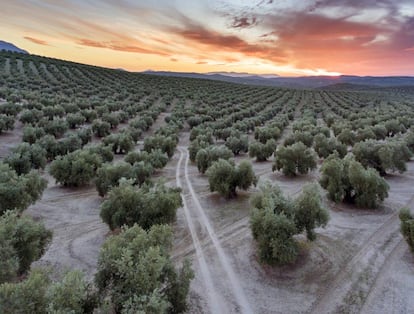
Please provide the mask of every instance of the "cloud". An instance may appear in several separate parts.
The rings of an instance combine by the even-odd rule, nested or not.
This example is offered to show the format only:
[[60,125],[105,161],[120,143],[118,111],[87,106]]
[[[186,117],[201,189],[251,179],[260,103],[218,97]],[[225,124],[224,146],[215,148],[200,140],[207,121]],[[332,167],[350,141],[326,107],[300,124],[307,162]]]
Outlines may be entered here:
[[139,46],[134,45],[126,44],[120,41],[119,42],[113,41],[105,41],[101,42],[88,39],[79,39],[76,43],[83,46],[86,46],[98,48],[105,48],[118,51],[138,53],[147,54],[153,54],[163,56],[169,56],[169,54],[165,53],[165,52],[143,48]]
[[49,43],[43,40],[32,37],[26,36],[23,38],[25,39],[39,45],[49,46]]
[[232,28],[246,28],[251,27],[257,25],[257,18],[255,17],[234,17],[234,19],[231,25]]
[[172,27],[168,28],[169,32],[184,39],[193,45],[200,45],[200,50],[203,49],[201,46],[207,46],[216,51],[221,51],[244,54],[246,56],[269,60],[276,62],[281,62],[285,61],[285,55],[283,50],[274,45],[252,44],[237,36],[232,34],[224,34],[210,29],[187,18],[183,18],[183,25],[179,27]]

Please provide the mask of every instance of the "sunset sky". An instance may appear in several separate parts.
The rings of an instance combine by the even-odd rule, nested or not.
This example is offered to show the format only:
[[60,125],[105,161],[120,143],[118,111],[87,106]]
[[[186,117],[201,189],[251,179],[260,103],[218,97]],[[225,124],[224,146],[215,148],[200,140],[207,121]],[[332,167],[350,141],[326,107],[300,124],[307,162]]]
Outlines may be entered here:
[[277,0],[156,0],[150,1],[134,0],[2,0],[0,14],[0,39],[10,42],[35,54],[101,66],[139,71],[150,69],[157,70],[204,72],[219,71],[228,71],[256,73],[272,73],[286,76],[355,74],[360,75],[414,75],[414,0],[311,0],[307,1]]

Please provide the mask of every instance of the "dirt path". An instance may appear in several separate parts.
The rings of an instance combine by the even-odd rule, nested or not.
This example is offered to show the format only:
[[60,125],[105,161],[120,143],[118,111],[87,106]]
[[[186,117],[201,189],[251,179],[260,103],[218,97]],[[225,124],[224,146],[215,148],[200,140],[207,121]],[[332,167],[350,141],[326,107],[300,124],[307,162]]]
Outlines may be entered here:
[[[202,248],[196,231],[195,224],[189,212],[189,210],[186,199],[182,194],[183,207],[185,218],[190,231],[191,236],[192,240],[196,253],[196,257],[199,264],[203,281],[206,291],[208,301],[208,305],[211,313],[220,313],[221,310],[223,310],[223,305],[215,289],[211,278],[211,274],[207,265],[206,259]],[[182,162],[184,158],[184,153],[182,149],[179,149],[180,153],[179,161],[177,165],[176,172],[176,183],[178,187],[182,188],[181,177],[180,173]]]
[[[390,254],[386,258],[384,262],[377,273],[373,281],[369,291],[366,296],[361,308],[361,313],[370,313],[369,306],[373,301],[376,295],[378,295],[380,288],[384,287],[392,269],[397,260],[401,260],[402,256],[406,253],[407,249],[407,245],[401,236],[399,240],[395,245]],[[407,204],[406,206],[412,210],[413,210],[414,206],[414,195]]]
[[[213,245],[214,250],[219,261],[220,266],[229,280],[224,282],[223,278],[220,278],[222,284],[225,284],[227,290],[229,290],[236,300],[237,306],[236,311],[243,313],[253,313],[253,311],[242,288],[238,278],[234,270],[232,265],[224,251],[222,246],[215,232],[209,219],[206,215],[195,192],[188,172],[189,156],[187,148],[183,147],[178,147],[181,154],[180,158],[181,162],[184,155],[185,157],[184,173],[185,177],[186,185],[190,193],[194,205],[194,210],[197,216],[197,220],[203,230],[205,230],[209,239]],[[212,312],[215,313],[222,313],[227,311],[223,308],[220,308],[218,312]],[[179,176],[179,166],[177,166],[177,173]]]
[[[367,300],[382,274],[387,268],[388,263],[392,262],[395,255],[401,254],[402,239],[399,233],[400,224],[397,210],[388,217],[389,218],[372,233],[355,255],[344,265],[331,282],[325,286],[321,287],[317,294],[317,298],[309,310],[310,313],[329,313],[336,312],[337,308],[346,297],[351,298],[353,293],[360,292],[360,304],[354,304],[355,307],[362,311]],[[366,290],[352,291],[360,285],[364,285],[368,286]],[[414,202],[414,196],[406,205],[412,207]]]
[[104,241],[109,228],[102,221],[99,215],[99,207],[102,200],[98,195],[94,187],[78,188],[65,188],[54,185],[53,179],[48,177],[49,181],[49,186],[45,191],[41,200],[30,206],[26,213],[37,219],[41,219],[47,228],[53,231],[53,239],[45,254],[33,265],[50,266],[52,271],[52,277],[60,277],[66,270],[73,269],[78,269],[83,271],[88,279],[92,279],[95,272],[100,248]]

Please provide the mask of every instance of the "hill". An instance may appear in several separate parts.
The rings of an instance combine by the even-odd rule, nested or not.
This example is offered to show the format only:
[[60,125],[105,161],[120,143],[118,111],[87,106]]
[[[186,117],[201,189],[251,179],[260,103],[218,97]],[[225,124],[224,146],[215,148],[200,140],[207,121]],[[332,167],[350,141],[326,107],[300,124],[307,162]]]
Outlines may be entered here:
[[14,45],[10,43],[3,41],[0,40],[0,51],[2,50],[21,53],[26,54],[28,54],[29,53],[25,50],[21,49]]
[[[246,75],[244,72],[243,75],[232,75],[232,73],[221,72],[202,74],[204,73],[184,72],[152,71],[146,71],[142,73],[164,76],[194,78],[209,79],[244,84],[280,87],[301,88],[321,88],[334,89],[352,86],[352,89],[366,89],[367,86],[371,87],[385,87],[408,86],[414,86],[414,77],[406,76],[391,76],[385,77],[363,76],[341,75],[343,76],[314,76],[292,77],[282,77],[274,75],[270,76],[262,75]],[[362,85],[362,88],[357,87]]]

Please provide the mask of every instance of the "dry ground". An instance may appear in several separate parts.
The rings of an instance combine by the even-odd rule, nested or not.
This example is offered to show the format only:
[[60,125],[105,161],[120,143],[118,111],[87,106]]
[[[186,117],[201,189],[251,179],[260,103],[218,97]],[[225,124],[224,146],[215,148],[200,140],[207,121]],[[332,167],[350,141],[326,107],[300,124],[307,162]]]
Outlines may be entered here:
[[[238,198],[227,200],[209,191],[207,177],[199,174],[195,166],[187,161],[188,132],[180,135],[180,146],[166,168],[157,174],[171,185],[182,186],[185,207],[179,209],[174,227],[176,231],[172,255],[179,264],[185,257],[192,260],[196,276],[191,286],[190,299],[190,313],[336,313],[414,313],[414,301],[411,297],[414,286],[414,258],[399,232],[398,209],[404,206],[414,207],[414,162],[408,163],[408,172],[388,176],[387,180],[391,187],[389,197],[380,210],[363,210],[324,201],[330,212],[331,219],[326,229],[318,229],[318,239],[313,243],[308,243],[301,236],[301,254],[296,264],[283,267],[268,267],[259,263],[254,242],[249,227],[249,197],[255,191],[240,192]],[[102,200],[93,186],[80,189],[59,188],[45,170],[44,176],[49,182],[42,199],[28,209],[26,213],[43,221],[54,233],[53,241],[46,253],[36,264],[50,266],[58,277],[66,269],[81,268],[91,279],[95,270],[100,247],[108,234],[108,229],[99,216],[99,207]],[[300,192],[303,185],[318,178],[318,171],[291,179],[271,171],[271,161],[261,163],[253,162],[254,169],[261,181],[268,180],[280,186],[284,192],[293,197]],[[12,133],[2,135],[2,151],[6,151],[20,135]],[[156,123],[161,123],[164,113]],[[249,158],[243,155],[238,160]]]

